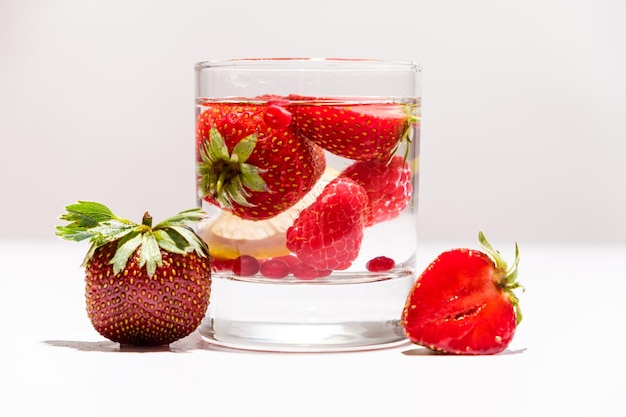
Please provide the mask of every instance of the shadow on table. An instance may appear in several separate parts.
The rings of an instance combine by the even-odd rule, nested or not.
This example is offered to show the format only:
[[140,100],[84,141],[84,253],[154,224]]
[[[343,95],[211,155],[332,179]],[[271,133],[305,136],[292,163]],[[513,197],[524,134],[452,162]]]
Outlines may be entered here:
[[[456,355],[439,352],[428,349],[424,347],[415,347],[415,348],[403,351],[401,353],[408,356],[459,356],[461,355]],[[513,350],[506,349],[502,352],[496,355],[511,355],[520,354],[526,351],[526,348]],[[479,356],[486,356],[484,355],[476,355]]]
[[107,340],[101,341],[83,341],[61,340],[49,340],[43,341],[44,344],[55,347],[72,349],[80,351],[91,352],[112,352],[135,353],[165,352],[182,353],[197,350],[203,350],[222,351],[226,350],[210,344],[202,339],[199,333],[195,332],[188,336],[177,341],[169,345],[157,346],[153,347],[147,346],[143,347],[127,345],[120,345],[119,343]]
[[[175,353],[182,353],[201,350],[208,351],[233,352],[244,353],[271,353],[267,352],[233,349],[218,346],[210,343],[204,340],[197,331],[169,345],[150,347],[143,347],[127,345],[123,345],[108,340],[96,341],[49,340],[43,341],[46,345],[59,348],[65,348],[88,352],[134,353],[168,352]],[[414,345],[407,344],[412,349],[400,350],[401,354],[409,356],[458,356],[433,351],[424,347]],[[527,350],[525,348],[513,350],[507,349],[497,355],[509,355],[520,354]],[[399,346],[391,349],[400,349],[403,347]],[[351,353],[349,352],[334,352],[337,353]],[[279,354],[282,352],[272,352]],[[373,349],[374,352],[379,349]]]

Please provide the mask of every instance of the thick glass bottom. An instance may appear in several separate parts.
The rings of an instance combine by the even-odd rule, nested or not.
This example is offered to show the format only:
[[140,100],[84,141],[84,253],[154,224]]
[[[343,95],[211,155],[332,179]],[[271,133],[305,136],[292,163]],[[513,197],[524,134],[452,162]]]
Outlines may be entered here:
[[199,329],[204,340],[216,345],[230,348],[260,351],[293,352],[317,352],[350,351],[380,349],[401,345],[407,342],[399,326],[399,322],[381,323],[304,324],[247,322],[222,322],[223,329],[210,322]]
[[386,348],[407,343],[400,322],[402,309],[415,278],[411,270],[402,270],[386,275],[381,275],[365,281],[362,277],[336,277],[325,281],[293,282],[243,280],[217,274],[213,278],[211,303],[199,330],[203,338],[210,343],[228,348],[262,351],[293,352],[321,352],[366,350]]

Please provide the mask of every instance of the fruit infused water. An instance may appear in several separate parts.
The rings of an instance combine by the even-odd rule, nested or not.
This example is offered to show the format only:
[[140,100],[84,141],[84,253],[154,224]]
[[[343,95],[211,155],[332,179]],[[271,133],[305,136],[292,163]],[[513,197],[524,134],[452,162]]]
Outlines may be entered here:
[[[275,91],[243,88],[261,94],[216,96],[196,94],[196,179],[198,203],[207,214],[196,230],[209,246],[214,280],[211,303],[199,331],[210,342],[230,347],[259,350],[314,351],[369,349],[401,342],[405,339],[399,324],[403,304],[415,278],[420,102],[416,95],[392,96],[309,95],[300,87],[288,92],[282,80],[274,79]],[[244,81],[275,77],[275,67],[268,68],[266,59],[246,63],[260,70],[243,77]],[[346,61],[316,61],[314,67],[333,72]],[[303,74],[288,72],[285,78],[296,77],[301,85]],[[237,70],[223,83],[242,78]],[[279,60],[272,63],[281,68],[286,63]],[[285,60],[291,71],[295,62]],[[308,76],[319,78],[314,70]],[[240,60],[234,64],[241,71]]]

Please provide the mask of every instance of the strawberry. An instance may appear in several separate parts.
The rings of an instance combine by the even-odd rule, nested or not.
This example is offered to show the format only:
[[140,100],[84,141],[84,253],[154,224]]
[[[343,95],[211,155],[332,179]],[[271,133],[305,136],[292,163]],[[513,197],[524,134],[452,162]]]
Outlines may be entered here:
[[355,162],[342,172],[341,176],[348,177],[364,187],[368,197],[368,212],[364,226],[369,226],[395,218],[406,208],[410,200],[412,192],[412,174],[408,164],[402,156],[394,156],[388,161],[382,160],[360,161]]
[[[413,119],[408,113],[408,106],[394,103],[359,104],[338,104],[329,99],[309,99],[298,97],[290,97],[304,103],[290,106],[298,134],[314,142],[331,153],[353,160],[387,159],[398,147],[403,140],[409,140],[410,127]],[[313,104],[303,104],[307,101],[317,101]]]
[[246,103],[218,103],[209,105],[197,120],[198,183],[200,196],[209,202],[244,219],[255,220],[271,218],[292,206],[312,188],[325,169],[325,161],[322,150],[312,143],[301,139],[296,135],[292,125],[291,113],[278,102],[269,102],[265,105]]
[[513,290],[522,286],[516,282],[519,254],[517,243],[515,247],[515,261],[511,267],[507,267],[500,254],[489,243],[482,232],[479,232],[479,243],[485,252],[465,248],[450,250],[439,255],[420,276],[409,293],[402,315],[402,326],[410,341],[437,351],[456,354],[493,354],[501,352],[509,345],[522,318],[518,300]]
[[363,236],[364,220],[364,212],[367,206],[367,197],[364,188],[349,178],[339,177],[330,182],[312,204],[301,212],[292,226],[287,229],[287,248],[296,254],[303,263],[319,270],[340,270],[347,269],[358,254]]
[[198,209],[184,211],[152,227],[152,217],[147,213],[143,216],[142,225],[115,216],[105,205],[93,202],[80,201],[66,207],[67,211],[60,219],[70,222],[67,226],[57,226],[57,235],[67,240],[78,241],[89,239],[91,246],[84,260],[87,314],[93,326],[103,336],[120,344],[141,345],[166,345],[188,335],[197,328],[204,316],[209,303],[211,280],[209,255],[207,245],[188,227],[205,215]]

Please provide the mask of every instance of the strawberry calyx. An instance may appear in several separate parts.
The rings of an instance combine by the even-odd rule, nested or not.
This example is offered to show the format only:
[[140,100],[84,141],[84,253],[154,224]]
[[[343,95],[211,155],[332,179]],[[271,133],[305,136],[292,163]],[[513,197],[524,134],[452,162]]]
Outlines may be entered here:
[[404,151],[403,158],[405,162],[408,160],[410,149],[413,142],[413,134],[415,130],[411,128],[415,125],[419,124],[421,119],[409,110],[408,106],[405,106],[405,112],[407,117],[402,134],[399,141],[396,144],[390,153],[387,163],[390,163],[394,156],[397,152],[401,145],[406,142],[406,145]]
[[117,241],[117,249],[110,262],[113,266],[113,271],[116,276],[126,267],[127,262],[135,251],[139,251],[140,258],[140,269],[145,266],[149,276],[153,276],[157,268],[163,266],[161,250],[182,255],[193,252],[202,257],[209,257],[208,247],[204,241],[189,227],[203,218],[205,214],[201,209],[197,208],[184,211],[152,226],[152,218],[148,212],[144,214],[141,224],[137,224],[126,219],[121,218],[112,213],[110,209],[101,203],[86,201],[79,201],[75,204],[66,206],[67,212],[59,218],[70,223],[64,226],[57,226],[56,235],[66,240],[73,241],[82,241],[88,239],[91,244],[81,266],[86,267],[98,247]]
[[480,230],[478,237],[479,244],[486,254],[490,256],[494,262],[496,267],[496,273],[499,279],[497,284],[506,294],[514,309],[516,318],[516,325],[519,325],[523,318],[519,304],[519,300],[513,290],[520,288],[524,291],[524,287],[517,282],[519,258],[519,248],[517,243],[515,243],[515,258],[512,264],[509,266],[502,256],[500,252],[493,247],[486,238],[483,232]]
[[199,147],[199,151],[201,160],[198,164],[199,187],[202,198],[209,197],[215,200],[225,209],[232,209],[234,203],[246,207],[254,206],[248,201],[249,191],[263,192],[269,189],[260,174],[266,171],[246,162],[255,149],[258,139],[257,134],[251,134],[238,142],[230,153],[222,135],[215,126],[210,128],[210,140],[205,142]]

